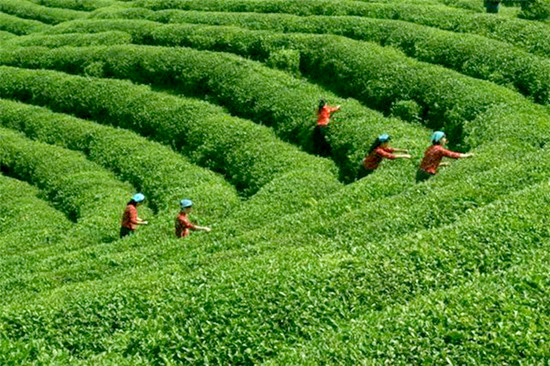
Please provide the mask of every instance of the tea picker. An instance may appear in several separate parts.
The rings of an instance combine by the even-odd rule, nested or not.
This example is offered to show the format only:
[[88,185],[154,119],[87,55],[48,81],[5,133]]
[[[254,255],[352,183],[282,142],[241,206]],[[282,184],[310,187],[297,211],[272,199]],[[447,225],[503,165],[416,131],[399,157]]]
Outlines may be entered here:
[[181,238],[188,236],[191,230],[196,231],[198,230],[208,232],[212,230],[208,227],[204,227],[195,225],[189,220],[188,215],[192,209],[192,201],[188,199],[184,199],[180,201],[180,206],[181,210],[175,221],[175,231],[176,237]]
[[442,157],[447,157],[455,159],[462,158],[472,157],[474,153],[462,153],[454,152],[444,148],[445,144],[449,141],[446,138],[445,133],[441,131],[437,131],[433,133],[431,138],[432,144],[425,152],[424,157],[417,172],[416,179],[417,182],[421,182],[428,179],[436,174],[439,166],[446,163],[441,163]]
[[316,153],[322,156],[329,156],[331,151],[330,144],[327,142],[326,137],[329,127],[330,118],[333,113],[340,110],[340,104],[334,107],[327,105],[325,101],[321,99],[318,106],[317,111],[317,123],[316,127],[314,131],[313,140],[315,145],[315,149]]
[[138,225],[144,225],[149,223],[143,220],[138,217],[137,206],[141,205],[145,201],[145,196],[141,193],[136,193],[132,198],[127,204],[124,212],[122,217],[121,224],[120,237],[122,238],[133,233],[137,229]]
[[363,161],[362,165],[363,167],[359,173],[358,180],[370,174],[376,170],[384,158],[392,160],[398,158],[411,158],[410,154],[394,154],[395,152],[404,153],[409,152],[405,149],[395,148],[389,146],[389,142],[392,138],[387,134],[381,134],[375,139]]

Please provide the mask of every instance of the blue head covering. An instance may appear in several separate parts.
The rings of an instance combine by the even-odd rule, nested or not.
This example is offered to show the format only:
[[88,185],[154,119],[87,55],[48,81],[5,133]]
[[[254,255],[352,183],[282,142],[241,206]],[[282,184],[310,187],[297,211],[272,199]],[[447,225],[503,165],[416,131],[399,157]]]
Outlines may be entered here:
[[185,208],[192,207],[192,201],[188,199],[183,199],[180,201],[180,205],[182,209]]
[[378,136],[378,140],[383,143],[388,141],[392,138],[387,134],[382,134]]
[[141,193],[138,193],[133,196],[132,195],[132,200],[138,203],[143,202],[145,200],[145,196]]
[[442,138],[445,137],[445,133],[441,131],[437,131],[433,133],[431,139],[432,143],[439,143]]

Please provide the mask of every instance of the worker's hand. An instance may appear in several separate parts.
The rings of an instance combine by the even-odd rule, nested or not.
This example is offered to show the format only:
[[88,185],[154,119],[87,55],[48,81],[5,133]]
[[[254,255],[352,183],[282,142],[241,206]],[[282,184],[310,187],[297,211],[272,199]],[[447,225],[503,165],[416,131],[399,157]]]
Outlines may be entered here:
[[146,221],[142,220],[141,223],[141,224],[146,225],[148,224],[148,221]]
[[204,230],[206,232],[210,232],[211,230],[211,228],[209,227],[205,227]]
[[475,155],[472,153],[465,153],[467,154],[463,154],[463,157],[467,158],[472,157]]
[[403,158],[410,159],[411,157],[411,155],[409,154],[404,154],[400,156]]

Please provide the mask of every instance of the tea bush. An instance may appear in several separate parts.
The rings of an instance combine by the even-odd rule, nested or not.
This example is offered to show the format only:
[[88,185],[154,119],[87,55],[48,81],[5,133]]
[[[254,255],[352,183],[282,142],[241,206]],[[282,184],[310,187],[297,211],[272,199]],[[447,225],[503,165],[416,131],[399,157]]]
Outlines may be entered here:
[[206,102],[154,92],[150,88],[116,80],[84,78],[51,71],[35,71],[3,67],[0,71],[3,75],[0,96],[47,106],[59,112],[66,111],[78,116],[133,130],[143,135],[168,144],[190,158],[192,162],[224,174],[241,191],[248,195],[255,193],[260,187],[273,179],[276,175],[296,170],[311,169],[336,173],[335,167],[329,160],[310,156],[277,139],[270,130],[247,121],[229,116],[220,109]]
[[44,192],[45,197],[87,232],[89,236],[99,241],[108,240],[118,236],[121,213],[134,190],[130,185],[116,180],[112,175],[96,165],[86,160],[81,154],[65,150],[61,148],[27,140],[20,135],[9,130],[2,129],[2,140],[0,161],[3,171],[11,176],[28,181],[37,186]]
[[21,18],[36,20],[49,24],[56,24],[86,16],[87,13],[74,10],[52,8],[38,5],[30,1],[24,0],[17,0],[17,2],[6,0],[0,0],[0,11],[6,13],[14,15]]
[[165,146],[149,141],[135,133],[97,124],[65,115],[53,113],[44,108],[31,106],[0,99],[0,124],[5,127],[21,131],[30,138],[71,149],[84,152],[89,159],[116,173],[122,180],[130,182],[139,191],[147,192],[148,205],[158,211],[172,210],[178,207],[178,202],[184,197],[191,197],[200,203],[202,217],[209,218],[223,217],[239,205],[239,200],[234,189],[220,177],[202,168],[197,167]]
[[[460,33],[473,33],[516,45],[529,51],[543,56],[550,55],[550,42],[548,25],[541,22],[533,22],[515,18],[496,17],[492,14],[472,13],[468,11],[441,6],[419,6],[412,4],[395,4],[371,3],[341,0],[337,2],[312,0],[308,1],[296,0],[291,1],[273,0],[230,0],[221,2],[214,0],[175,0],[171,1],[157,0],[142,0],[131,3],[137,7],[143,7],[153,10],[163,10],[168,9],[237,12],[272,13],[284,13],[304,16],[313,15],[342,16],[360,16],[373,18],[401,20]],[[108,9],[104,10],[109,13]]]
[[342,99],[326,90],[293,78],[282,72],[271,70],[256,63],[231,55],[193,50],[182,48],[177,49],[158,47],[128,46],[103,48],[66,48],[50,51],[42,49],[26,49],[13,53],[0,53],[0,63],[24,67],[52,68],[85,74],[89,66],[98,63],[102,66],[101,75],[122,78],[129,78],[136,82],[146,83],[151,80],[160,87],[171,87],[187,95],[211,99],[225,106],[231,113],[272,127],[280,138],[297,144],[307,151],[316,151],[311,137],[315,123],[315,109],[319,98],[324,98],[334,105],[342,105],[342,111],[334,116],[328,139],[332,149],[331,156],[340,168],[340,176],[346,181],[353,181],[370,144],[378,134],[385,132],[423,141],[426,135],[422,128],[408,125],[396,119],[388,119],[361,106],[355,101]]
[[6,31],[15,34],[19,35],[28,34],[36,32],[40,32],[45,30],[51,26],[41,22],[33,20],[22,19],[5,13],[0,13],[0,30]]
[[84,34],[80,33],[59,35],[54,36],[48,35],[41,35],[35,34],[27,36],[22,36],[14,38],[10,37],[9,40],[1,44],[4,49],[12,48],[34,46],[50,47],[52,48],[66,46],[79,46],[110,45],[131,43],[131,37],[127,33],[115,31],[111,32],[103,32],[95,34]]

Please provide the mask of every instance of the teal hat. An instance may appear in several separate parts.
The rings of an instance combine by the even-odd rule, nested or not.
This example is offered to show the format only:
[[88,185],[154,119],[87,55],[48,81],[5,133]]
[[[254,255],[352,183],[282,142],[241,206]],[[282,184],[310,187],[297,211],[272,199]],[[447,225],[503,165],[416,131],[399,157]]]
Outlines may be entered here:
[[138,193],[133,196],[132,195],[132,200],[138,203],[143,202],[145,200],[145,196],[141,193]]
[[445,137],[445,133],[441,131],[437,131],[433,133],[431,139],[432,143],[439,143],[442,138]]
[[185,208],[192,207],[192,201],[188,199],[182,199],[180,202],[180,204],[181,208]]
[[386,142],[390,140],[392,138],[387,134],[382,134],[378,136],[378,140],[383,143],[384,142]]

